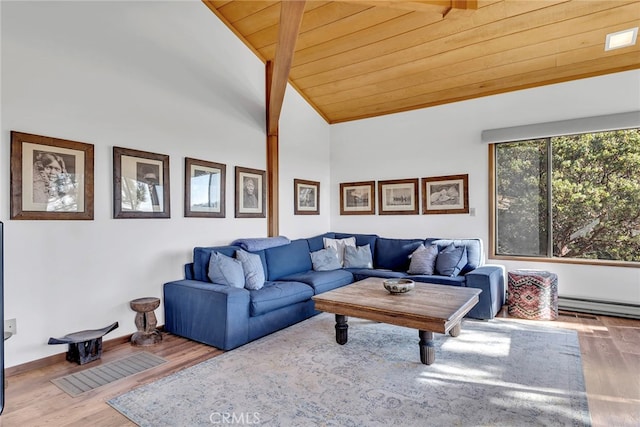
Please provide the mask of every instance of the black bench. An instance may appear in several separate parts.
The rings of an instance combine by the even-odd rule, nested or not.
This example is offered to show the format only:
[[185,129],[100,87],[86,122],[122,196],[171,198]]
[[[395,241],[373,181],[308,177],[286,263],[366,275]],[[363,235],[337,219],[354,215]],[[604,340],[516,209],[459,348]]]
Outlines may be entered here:
[[101,358],[102,350],[102,337],[119,326],[118,321],[104,328],[95,330],[87,330],[71,333],[59,338],[49,338],[48,344],[69,344],[69,348],[66,355],[66,360],[76,362],[81,365]]

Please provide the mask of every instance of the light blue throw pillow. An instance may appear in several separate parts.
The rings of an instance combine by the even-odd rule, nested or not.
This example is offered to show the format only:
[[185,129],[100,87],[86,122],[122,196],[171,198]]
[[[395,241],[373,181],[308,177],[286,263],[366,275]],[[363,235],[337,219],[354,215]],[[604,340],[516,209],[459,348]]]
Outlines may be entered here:
[[356,237],[348,237],[350,238],[339,239],[327,238],[323,238],[324,249],[332,248],[336,250],[340,264],[341,268],[344,264],[344,251],[345,246],[356,246]]
[[436,269],[439,275],[452,277],[457,276],[467,263],[466,247],[463,246],[459,247],[455,247],[452,243],[438,254],[436,261]]
[[430,245],[428,248],[421,244],[412,254],[408,274],[425,275],[433,275],[438,254],[438,250],[436,245]]
[[244,288],[251,290],[259,290],[264,286],[265,278],[265,274],[262,262],[260,256],[256,254],[253,254],[243,250],[236,250],[236,258],[241,262],[244,275]]
[[342,267],[338,256],[338,252],[333,247],[328,248],[313,252],[310,253],[314,271],[328,271],[340,269]]
[[367,245],[355,247],[351,246],[344,246],[344,268],[373,268],[372,257],[369,243]]
[[208,272],[208,276],[211,282],[218,284],[225,285],[237,288],[243,288],[245,284],[244,274],[241,262],[238,260],[217,252],[213,252],[210,258]]

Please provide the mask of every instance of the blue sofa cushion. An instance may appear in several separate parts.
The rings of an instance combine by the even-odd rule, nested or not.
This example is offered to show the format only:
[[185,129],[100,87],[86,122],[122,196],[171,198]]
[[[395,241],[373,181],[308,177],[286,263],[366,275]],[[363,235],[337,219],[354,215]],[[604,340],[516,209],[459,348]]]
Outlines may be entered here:
[[350,272],[343,269],[328,271],[315,271],[311,270],[306,272],[294,274],[283,278],[285,280],[290,280],[305,283],[313,288],[316,294],[324,292],[352,283],[354,280],[354,276]]
[[458,239],[454,240],[444,239],[429,239],[429,242],[437,245],[440,251],[452,244],[457,247],[463,246],[466,247],[467,259],[467,264],[462,269],[460,273],[463,275],[483,265],[484,261],[483,256],[483,251],[482,240],[475,238],[471,239]]
[[345,247],[344,260],[344,268],[373,268],[373,263],[372,256],[369,244],[365,244],[367,245],[354,247],[348,246]]
[[267,280],[274,281],[291,274],[307,271],[312,269],[312,265],[308,243],[306,239],[297,239],[287,245],[266,249],[265,254],[267,266]]
[[214,283],[239,288],[244,288],[245,284],[245,278],[241,261],[238,260],[217,252],[213,252],[210,257],[208,276],[211,282]]
[[379,236],[375,234],[356,234],[338,233],[334,233],[336,239],[342,239],[352,237],[356,237],[356,246],[364,246],[369,244],[373,259],[375,256],[375,252],[376,242]]
[[234,256],[236,250],[240,249],[239,247],[231,246],[220,246],[216,247],[195,247],[193,255],[193,267],[194,279],[199,281],[210,282],[208,275],[209,264],[211,253],[218,252],[227,256],[232,257]]
[[273,282],[266,282],[264,286],[259,290],[249,290],[250,296],[250,316],[256,316],[310,299],[314,293],[311,287],[303,283],[289,281],[285,282],[281,281],[275,281]]
[[248,289],[257,290],[263,287],[265,280],[264,268],[261,259],[259,255],[250,253],[243,250],[238,250],[236,253],[236,258],[241,262],[244,276],[244,286]]
[[404,278],[408,276],[406,272],[388,270],[376,269],[362,269],[353,271],[353,275],[355,280],[361,280],[365,279],[369,277],[377,277],[386,279],[389,278]]
[[401,239],[377,238],[374,260],[374,264],[375,268],[388,269],[398,271],[407,271],[409,266],[410,259],[409,256],[425,241],[421,239]]
[[437,284],[444,285],[456,286],[460,286],[464,287],[466,282],[465,276],[456,276],[452,277],[448,276],[432,275],[409,275],[405,278],[411,279],[417,282],[421,282]]
[[319,250],[324,249],[324,238],[335,238],[335,233],[331,232],[327,233],[309,238],[307,240],[309,247],[310,252],[314,252]]
[[334,248],[330,247],[330,248],[323,249],[313,252],[310,254],[314,271],[330,271],[339,269],[342,267],[339,260],[338,253]]
[[439,253],[436,260],[436,270],[438,274],[445,276],[457,276],[467,264],[466,246],[457,247],[452,243],[440,252]]

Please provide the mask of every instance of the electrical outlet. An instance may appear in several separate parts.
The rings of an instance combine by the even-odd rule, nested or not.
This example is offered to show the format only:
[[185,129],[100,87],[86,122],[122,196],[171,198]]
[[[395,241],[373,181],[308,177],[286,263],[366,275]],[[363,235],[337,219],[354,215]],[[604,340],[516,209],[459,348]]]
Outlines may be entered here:
[[4,332],[9,332],[13,335],[17,335],[17,321],[14,317],[14,319],[5,320],[4,323]]

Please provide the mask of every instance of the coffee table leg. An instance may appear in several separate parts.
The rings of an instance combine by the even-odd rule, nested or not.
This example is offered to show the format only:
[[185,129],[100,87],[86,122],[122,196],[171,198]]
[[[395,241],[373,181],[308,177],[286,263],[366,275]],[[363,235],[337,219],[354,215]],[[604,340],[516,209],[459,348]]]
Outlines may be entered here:
[[449,331],[451,337],[458,337],[461,331],[461,323],[458,323]]
[[435,349],[433,339],[433,332],[419,330],[419,334],[420,342],[419,340],[420,352],[420,359],[422,363],[428,365],[432,364],[435,360]]
[[346,344],[348,339],[348,331],[347,316],[343,315],[336,314],[335,317],[336,323],[335,327],[336,333],[336,342],[342,345]]

